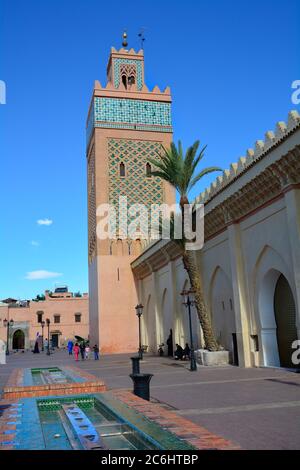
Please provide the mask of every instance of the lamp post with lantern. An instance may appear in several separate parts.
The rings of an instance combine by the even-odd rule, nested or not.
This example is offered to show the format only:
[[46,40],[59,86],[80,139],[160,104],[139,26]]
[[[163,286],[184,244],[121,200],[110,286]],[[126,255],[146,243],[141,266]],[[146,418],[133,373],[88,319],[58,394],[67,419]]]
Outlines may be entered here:
[[14,324],[14,323],[13,319],[9,320],[7,320],[6,317],[3,321],[3,326],[7,328],[7,336],[6,351],[6,355],[9,355],[9,328],[13,326]]
[[43,329],[44,331],[45,322],[44,320],[41,321],[42,333],[42,351],[44,351],[44,336]]
[[191,312],[191,306],[195,306],[195,295],[194,291],[192,289],[188,290],[184,290],[181,294],[183,298],[183,303],[188,310],[189,319],[190,339],[191,348],[190,359],[190,370],[192,371],[196,371],[197,369],[197,364],[195,358],[194,350],[193,337],[192,329]]
[[50,319],[47,318],[46,321],[47,326],[48,330],[48,334],[47,349],[47,355],[50,355]]
[[143,308],[144,308],[142,304],[140,303],[135,307],[136,313],[137,317],[138,315],[139,327],[139,351],[138,349],[139,357],[142,361],[143,359],[143,352],[141,342],[141,316],[143,312]]

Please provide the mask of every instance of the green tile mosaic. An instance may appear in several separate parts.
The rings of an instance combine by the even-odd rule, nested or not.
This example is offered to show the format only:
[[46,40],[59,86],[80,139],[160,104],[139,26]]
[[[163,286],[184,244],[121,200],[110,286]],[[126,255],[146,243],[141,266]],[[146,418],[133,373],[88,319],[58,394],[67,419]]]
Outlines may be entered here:
[[141,100],[135,99],[113,98],[95,97],[91,108],[86,131],[87,143],[88,144],[94,128],[109,128],[148,131],[168,133],[172,133],[171,110],[171,103]]
[[162,102],[138,100],[137,99],[109,98],[95,97],[94,104],[95,110],[94,114],[95,122],[100,121],[134,124],[165,126],[171,126],[171,104]]

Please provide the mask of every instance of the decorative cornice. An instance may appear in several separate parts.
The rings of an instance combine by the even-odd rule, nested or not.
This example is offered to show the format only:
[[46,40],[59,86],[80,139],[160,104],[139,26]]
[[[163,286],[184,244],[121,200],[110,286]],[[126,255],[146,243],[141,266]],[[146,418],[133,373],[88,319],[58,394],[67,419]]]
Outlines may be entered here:
[[255,143],[254,149],[248,149],[245,156],[239,158],[238,162],[230,164],[230,169],[224,170],[222,175],[217,177],[215,181],[198,196],[195,200],[196,203],[205,204],[209,202],[255,164],[260,160],[267,156],[273,149],[279,145],[298,129],[300,128],[300,116],[296,110],[291,110],[288,115],[288,119],[287,123],[281,121],[277,123],[275,131],[267,131],[265,134],[265,141],[257,140]]
[[283,194],[285,189],[288,185],[300,183],[300,143],[279,160],[273,163],[235,192],[211,210],[205,213],[205,240],[212,237],[224,229],[228,224],[236,222],[243,218],[258,208],[263,206],[269,201]]

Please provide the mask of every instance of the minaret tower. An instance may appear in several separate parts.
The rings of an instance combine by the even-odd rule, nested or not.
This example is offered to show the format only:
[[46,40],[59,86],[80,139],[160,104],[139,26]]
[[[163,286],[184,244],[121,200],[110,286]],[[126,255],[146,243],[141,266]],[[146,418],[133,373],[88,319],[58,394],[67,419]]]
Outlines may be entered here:
[[103,203],[113,204],[118,212],[119,196],[126,196],[128,205],[142,203],[149,207],[151,203],[163,203],[172,204],[176,201],[174,191],[168,184],[150,175],[151,168],[147,158],[156,158],[162,146],[168,147],[172,139],[171,108],[171,97],[169,87],[162,91],[156,86],[151,92],[144,83],[144,50],[137,51],[127,49],[127,34],[123,34],[123,47],[119,50],[111,48],[107,69],[107,83],[104,88],[96,80],[88,114],[87,131],[88,215],[88,239],[90,340],[92,345],[98,344],[102,353],[112,353],[131,352],[137,350],[138,342],[137,320],[135,312],[138,296],[130,264],[140,254],[140,242],[127,239],[101,240],[97,236],[96,226],[99,221],[96,208]]

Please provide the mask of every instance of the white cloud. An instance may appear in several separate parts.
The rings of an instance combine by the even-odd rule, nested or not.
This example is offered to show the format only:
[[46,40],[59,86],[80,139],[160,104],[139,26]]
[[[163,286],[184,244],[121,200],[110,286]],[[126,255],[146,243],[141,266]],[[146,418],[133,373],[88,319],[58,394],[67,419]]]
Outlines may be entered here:
[[38,241],[32,240],[31,243],[32,246],[39,246],[40,244]]
[[47,226],[52,225],[53,221],[53,220],[46,218],[45,219],[41,219],[37,220],[37,224],[40,225],[45,225]]
[[62,273],[52,272],[44,270],[36,270],[38,271],[27,272],[25,278],[25,279],[30,280],[40,280],[45,279],[54,278],[62,276]]

